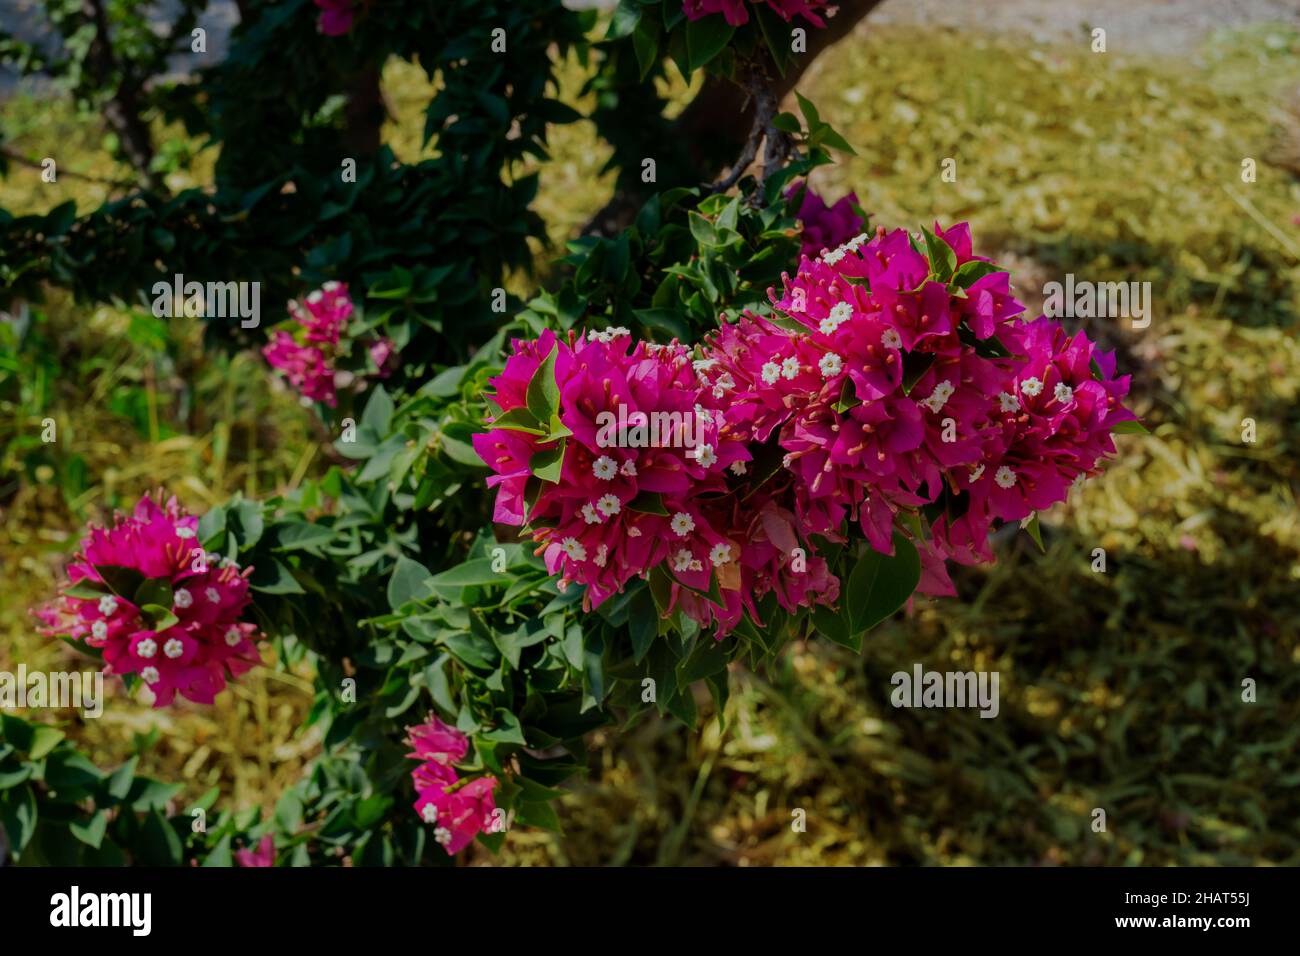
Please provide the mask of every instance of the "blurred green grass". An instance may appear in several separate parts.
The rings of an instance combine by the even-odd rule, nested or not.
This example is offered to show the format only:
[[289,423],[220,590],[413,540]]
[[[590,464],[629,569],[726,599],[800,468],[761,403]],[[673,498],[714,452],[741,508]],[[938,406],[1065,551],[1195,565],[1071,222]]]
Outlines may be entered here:
[[[852,188],[877,222],[888,226],[971,219],[979,251],[1014,263],[1020,297],[1037,307],[1042,283],[1068,272],[1095,281],[1151,281],[1157,312],[1144,332],[1113,322],[1086,323],[1134,375],[1134,404],[1154,434],[1122,438],[1120,459],[1044,520],[1044,555],[1023,536],[1002,543],[999,564],[958,574],[959,599],[919,603],[912,616],[874,631],[861,658],[821,641],[795,647],[765,676],[737,670],[729,711],[694,734],[659,720],[595,737],[590,772],[562,802],[563,835],[515,830],[499,857],[475,850],[476,864],[1247,864],[1300,862],[1300,517],[1297,512],[1300,273],[1300,187],[1283,129],[1300,75],[1300,35],[1267,25],[1211,38],[1202,63],[1123,60],[952,32],[866,27],[817,61],[800,87],[858,150],[813,178],[832,198]],[[55,367],[43,387],[0,388],[1,414],[31,435],[47,413],[61,423],[63,443],[6,494],[0,552],[8,585],[0,613],[0,667],[72,657],[33,633],[25,609],[51,593],[59,560],[80,522],[161,484],[198,510],[240,488],[253,493],[290,484],[319,465],[303,412],[268,382],[257,356],[203,358],[193,329],[51,299],[42,326]],[[270,803],[316,746],[294,732],[309,700],[302,677],[263,667],[209,707],[158,714],[118,698],[101,721],[71,728],[102,762],[120,760],[145,733],[143,771],[186,782],[189,795],[219,784],[236,804]],[[557,131],[537,202],[557,243],[603,204],[611,181],[596,175],[606,156],[587,123]],[[894,710],[889,675],[917,663],[939,670],[993,669],[1001,673],[1001,715],[990,721],[964,711]],[[415,156],[423,85],[416,72],[393,66],[384,75],[398,155]],[[98,135],[86,121],[52,111],[48,124],[33,115],[14,144],[34,154],[52,142],[95,143]],[[0,191],[9,208],[43,208],[59,201],[33,171],[16,170]],[[68,459],[84,459],[84,486],[67,496]],[[1256,419],[1259,442],[1242,444],[1241,420]],[[1240,181],[1244,157],[1258,160],[1258,182]],[[940,180],[942,158],[957,159],[957,183]],[[1242,679],[1258,682],[1258,703],[1241,702]],[[1096,547],[1107,549],[1107,573],[1089,570]],[[83,202],[97,201],[93,185],[67,183]],[[1107,810],[1107,832],[1091,831],[1094,807]],[[806,833],[791,829],[794,810],[806,811]],[[570,68],[564,88],[571,97],[582,77]]]

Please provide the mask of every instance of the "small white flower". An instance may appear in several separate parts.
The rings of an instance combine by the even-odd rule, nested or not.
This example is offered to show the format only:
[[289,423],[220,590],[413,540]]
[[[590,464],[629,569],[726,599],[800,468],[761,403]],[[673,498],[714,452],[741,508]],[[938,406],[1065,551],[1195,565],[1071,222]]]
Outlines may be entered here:
[[981,463],[972,469],[969,475],[969,482],[973,484],[981,478],[986,470],[984,464]]
[[781,367],[774,362],[768,362],[762,366],[761,374],[763,382],[770,385],[776,383],[780,376],[781,372]]
[[150,659],[154,657],[157,651],[157,644],[155,640],[150,638],[144,638],[137,643],[136,648],[136,655],[145,659]]
[[164,653],[168,658],[173,659],[179,658],[184,652],[184,646],[181,640],[177,638],[171,638],[164,644],[163,649]]
[[236,626],[232,626],[224,633],[224,639],[226,644],[231,647],[237,646],[242,641],[243,637],[242,632]]
[[1008,489],[1012,487],[1016,484],[1017,477],[1013,470],[1009,467],[1004,465],[998,468],[994,475],[994,479],[998,486],[1004,489]]
[[717,462],[717,457],[711,444],[701,444],[695,448],[693,456],[701,466],[707,469]]
[[738,476],[744,476],[747,472],[747,467],[745,461],[735,461],[729,466],[729,470],[734,474]]
[[596,509],[590,502],[582,506],[580,512],[587,524],[600,524],[601,518]]
[[1036,377],[1031,377],[1024,380],[1020,383],[1020,389],[1023,394],[1032,397],[1039,395],[1042,391],[1043,387],[1043,383]]
[[620,513],[621,507],[621,502],[618,497],[612,494],[607,494],[600,497],[596,503],[596,507],[604,516],[614,516]]
[[1070,402],[1073,397],[1073,389],[1064,383],[1058,383],[1055,387],[1054,392],[1054,396],[1057,401],[1063,404]]
[[435,841],[443,846],[449,845],[453,837],[451,831],[443,827],[437,827],[434,832]]
[[181,527],[176,529],[176,536],[183,539],[190,539],[196,536],[195,530],[187,527]]
[[616,338],[622,336],[627,336],[631,334],[627,328],[620,326],[614,326],[607,330],[607,334],[610,339]]
[[940,381],[935,387],[931,395],[921,403],[934,413],[938,413],[944,406],[955,390],[953,386],[949,381]]
[[154,684],[158,682],[160,678],[160,673],[157,668],[151,666],[147,666],[140,671],[141,678],[148,684]]
[[332,280],[323,284],[322,289],[327,292],[333,292],[340,288],[340,283]]
[[423,821],[430,824],[435,823],[438,818],[438,812],[436,806],[432,803],[428,803],[421,809],[421,816]]
[[673,567],[675,571],[680,572],[686,571],[689,567],[693,557],[692,553],[686,549],[681,549],[674,555],[673,562]]
[[310,304],[317,304],[322,300],[323,296],[320,290],[315,290],[307,296],[306,301]]
[[892,349],[901,349],[903,343],[897,330],[891,328],[886,330],[882,333],[881,342],[884,347]]
[[732,549],[730,545],[725,543],[718,543],[711,549],[709,557],[711,562],[714,567],[719,567],[731,561],[732,559]]
[[98,609],[100,614],[106,617],[114,614],[118,607],[117,600],[112,596],[104,596],[99,599],[98,604]]
[[205,591],[205,595],[210,603],[217,604],[221,602],[221,596],[218,590],[214,587],[208,587]]
[[831,265],[837,264],[845,255],[845,251],[843,247],[838,247],[832,250],[822,252],[821,261],[826,264]]
[[843,367],[843,363],[841,357],[837,354],[832,352],[828,352],[819,360],[818,367],[825,378],[833,378],[841,372]]
[[692,366],[696,372],[701,372],[710,370],[716,365],[718,360],[715,358],[708,358],[693,361]]
[[721,397],[718,390],[729,390],[735,387],[735,383],[734,379],[729,372],[723,372],[718,378],[714,392],[716,397]]
[[819,330],[824,334],[829,335],[834,333],[841,325],[852,317],[852,306],[846,302],[840,302],[830,310],[828,316],[820,321]]
[[781,375],[788,380],[794,378],[799,374],[800,368],[800,364],[798,358],[794,356],[789,356],[784,359],[781,364]]
[[637,476],[637,469],[634,461],[630,459],[623,461],[619,469],[620,474],[627,477],[633,477]]
[[608,546],[602,542],[598,547],[594,560],[595,565],[601,568],[605,567],[608,559]]
[[612,480],[617,473],[617,466],[613,459],[607,456],[601,456],[593,462],[592,468],[594,476],[602,480]]
[[566,593],[569,585],[568,579],[562,577],[556,581],[556,586],[559,593]]
[[713,415],[711,410],[705,408],[701,405],[696,403],[694,410],[697,421],[702,424],[708,425],[713,423]]
[[586,561],[586,553],[584,545],[576,539],[572,537],[567,537],[562,540],[561,545],[562,549],[566,554],[570,558],[577,561]]
[[694,519],[688,513],[680,512],[675,513],[670,523],[672,530],[680,537],[684,537],[690,533],[695,527]]
[[627,533],[629,537],[639,537],[642,535],[642,531],[636,527],[631,527],[627,529]]
[[701,561],[697,559],[692,559],[688,567],[688,570],[697,572],[702,570],[703,566]]
[[1003,391],[998,394],[1001,412],[1014,412],[1019,411],[1020,407],[1019,399],[1015,396],[1005,391]]
[[193,603],[193,598],[190,592],[184,588],[180,588],[175,591],[174,596],[174,608],[185,609],[191,607]]
[[101,620],[97,620],[92,625],[91,631],[93,636],[98,639],[102,639],[106,637],[108,632],[107,624]]

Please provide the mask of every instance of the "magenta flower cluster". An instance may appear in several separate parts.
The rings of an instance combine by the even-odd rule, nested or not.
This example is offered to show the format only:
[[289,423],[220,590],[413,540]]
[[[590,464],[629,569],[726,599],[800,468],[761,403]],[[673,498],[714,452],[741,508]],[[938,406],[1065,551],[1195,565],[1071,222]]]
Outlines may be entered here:
[[854,193],[850,193],[828,206],[823,198],[804,182],[800,181],[791,184],[786,191],[786,197],[796,196],[802,189],[802,196],[797,216],[802,228],[802,243],[801,252],[803,256],[814,257],[826,250],[832,249],[844,243],[862,231],[866,224],[855,208],[859,201]]
[[[293,333],[278,328],[262,352],[269,364],[281,372],[289,385],[310,401],[322,402],[331,407],[337,405],[337,388],[341,379],[348,382],[352,377],[338,368],[338,360],[343,354],[342,338],[354,314],[354,307],[346,284],[331,281],[308,295],[302,303],[291,300],[287,309],[299,327]],[[397,358],[392,341],[379,336],[368,345],[368,354],[381,378],[390,374]]]
[[[623,329],[516,342],[495,387],[493,427],[473,441],[497,488],[495,521],[529,527],[551,572],[586,587],[584,601],[595,607],[637,577],[662,574],[671,582],[671,606],[724,634],[747,612],[757,622],[757,600],[771,592],[786,611],[836,602],[841,584],[817,554],[818,542],[844,543],[855,526],[876,551],[893,555],[895,532],[911,537],[922,557],[921,592],[952,594],[945,560],[974,563],[993,559],[987,536],[998,522],[1019,521],[1066,498],[1072,485],[1097,472],[1101,458],[1114,452],[1112,428],[1135,417],[1122,404],[1129,378],[1115,376],[1114,355],[1099,353],[1082,332],[1071,336],[1047,317],[1024,321],[1006,272],[974,254],[965,223],[945,231],[937,226],[923,241],[902,230],[863,235],[809,259],[772,299],[773,315],[747,314],[709,335],[699,349],[637,342]],[[536,421],[538,369],[552,361],[558,396],[554,423]]]
[[313,0],[315,6],[320,9],[317,25],[320,32],[328,36],[340,36],[346,34],[352,27],[355,14],[355,5],[354,0]]
[[827,16],[833,15],[835,4],[830,0],[747,0],[684,0],[683,9],[688,19],[695,20],[721,12],[729,25],[737,27],[742,26],[749,21],[748,6],[763,3],[789,23],[796,14],[819,28],[826,26],[818,11],[825,12]]
[[478,833],[493,826],[496,807],[493,793],[498,781],[493,776],[480,776],[463,783],[453,765],[463,760],[468,750],[468,737],[430,714],[425,723],[409,728],[407,742],[413,749],[408,757],[422,762],[411,774],[418,797],[413,808],[424,822],[434,827],[434,839],[450,855],[456,854],[471,842]]
[[118,514],[109,527],[92,526],[69,568],[69,581],[58,600],[35,611],[47,634],[70,637],[102,651],[105,673],[137,676],[151,691],[155,708],[169,705],[178,694],[197,703],[211,703],[228,681],[259,663],[255,625],[240,620],[250,602],[248,577],[252,568],[241,569],[233,560],[203,551],[197,541],[197,519],[183,511],[173,497],[164,504],[143,496],[130,516]]

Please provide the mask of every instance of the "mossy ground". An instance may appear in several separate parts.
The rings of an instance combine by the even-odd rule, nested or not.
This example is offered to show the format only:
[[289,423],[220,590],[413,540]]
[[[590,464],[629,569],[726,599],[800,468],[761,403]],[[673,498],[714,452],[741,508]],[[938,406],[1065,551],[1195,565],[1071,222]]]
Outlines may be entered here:
[[[563,835],[517,830],[498,857],[476,850],[473,862],[518,864],[1293,863],[1300,861],[1300,456],[1300,342],[1300,182],[1284,129],[1300,74],[1300,35],[1267,25],[1211,38],[1197,62],[1105,58],[1074,48],[871,24],[821,58],[800,86],[859,153],[817,173],[814,185],[832,197],[853,188],[875,222],[890,226],[970,219],[979,251],[1015,263],[1021,297],[1037,307],[1043,282],[1073,272],[1079,279],[1152,282],[1155,312],[1145,331],[1116,320],[1086,322],[1134,375],[1133,403],[1153,434],[1121,438],[1117,461],[1044,520],[1044,555],[1024,535],[1002,542],[998,565],[959,574],[959,599],[918,603],[913,616],[873,631],[861,657],[820,641],[795,647],[766,675],[738,671],[725,722],[711,717],[697,734],[658,720],[595,737],[591,771],[562,802]],[[199,510],[237,490],[255,493],[291,484],[320,464],[304,413],[270,383],[257,356],[204,356],[193,328],[52,298],[44,307],[51,373],[33,377],[3,416],[30,434],[47,415],[60,423],[61,443],[46,465],[7,478],[0,551],[6,587],[0,606],[0,667],[76,665],[71,651],[35,635],[25,609],[46,598],[81,523],[160,485]],[[143,771],[185,782],[192,795],[218,784],[236,804],[270,803],[310,757],[316,741],[296,730],[310,700],[308,677],[264,668],[236,683],[213,707],[154,712],[119,695],[98,722],[62,715],[99,762],[113,764],[140,747]],[[537,202],[557,242],[603,203],[611,181],[597,174],[607,157],[587,124],[557,131]],[[973,712],[893,709],[889,676],[918,662],[928,669],[1000,671],[1001,715],[986,721]],[[38,158],[57,143],[89,157],[99,133],[57,104],[26,102],[15,146]],[[91,207],[105,189],[61,178],[57,197],[35,171],[17,169],[0,186],[0,202],[12,210],[44,208],[71,196]],[[417,153],[421,89],[410,70],[386,74],[398,155]],[[111,166],[72,159],[67,168],[112,177]],[[1244,158],[1257,161],[1257,182],[1241,182]],[[957,182],[940,178],[942,159],[956,159]],[[1092,571],[1094,548],[1106,549],[1106,573]],[[1106,809],[1106,832],[1093,832],[1093,808]],[[1244,679],[1257,682],[1257,702],[1242,702]],[[1254,419],[1258,440],[1242,442],[1245,418]],[[806,831],[791,828],[796,810],[806,811]]]

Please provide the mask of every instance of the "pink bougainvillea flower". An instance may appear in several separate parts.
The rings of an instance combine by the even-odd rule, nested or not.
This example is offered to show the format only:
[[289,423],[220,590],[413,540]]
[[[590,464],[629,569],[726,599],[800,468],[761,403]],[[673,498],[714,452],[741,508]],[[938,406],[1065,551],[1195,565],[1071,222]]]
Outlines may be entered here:
[[69,569],[69,582],[59,600],[34,612],[43,623],[45,633],[70,637],[102,650],[106,673],[137,676],[151,692],[155,708],[169,705],[177,694],[199,703],[211,703],[228,681],[258,663],[255,626],[240,619],[250,602],[248,578],[252,568],[241,569],[234,560],[206,552],[197,544],[197,519],[185,513],[173,498],[162,504],[147,496],[140,499],[130,516],[118,514],[107,528],[92,525]]
[[313,0],[314,4],[321,10],[318,20],[318,28],[322,34],[329,36],[340,36],[346,34],[351,28],[354,18],[354,0]]
[[[355,311],[346,283],[331,281],[311,293],[302,302],[290,301],[287,310],[298,326],[292,332],[280,329],[274,331],[270,343],[261,349],[265,358],[305,400],[321,402],[331,407],[337,406],[337,390],[339,383],[349,381],[349,377],[337,367],[346,350],[343,337]],[[370,341],[367,352],[380,378],[387,378],[397,366],[399,357],[391,340],[381,336]]]
[[498,781],[492,776],[481,776],[463,783],[453,764],[464,759],[468,751],[468,737],[431,714],[424,724],[408,728],[407,742],[413,750],[406,756],[422,762],[411,774],[418,795],[413,807],[421,820],[434,827],[434,839],[450,856],[459,853],[480,831],[493,827],[496,807],[493,792]]
[[273,867],[275,862],[275,851],[273,835],[269,833],[263,836],[256,848],[248,848],[237,850],[234,855],[237,863],[240,867]]
[[[500,414],[474,442],[498,489],[495,519],[530,528],[549,571],[586,588],[583,602],[593,608],[637,578],[649,579],[662,613],[678,610],[722,636],[747,616],[760,625],[759,601],[770,595],[789,613],[839,600],[840,582],[815,550],[819,542],[845,543],[854,524],[874,551],[893,555],[897,534],[911,539],[921,556],[921,593],[952,594],[945,563],[990,561],[989,533],[1001,522],[1022,521],[1062,500],[1114,450],[1112,431],[1135,416],[1122,405],[1130,384],[1081,332],[1072,336],[1045,316],[1026,322],[1004,271],[974,253],[969,227],[936,225],[931,235],[886,229],[855,235],[801,263],[770,296],[773,315],[743,314],[707,336],[699,347],[635,343],[623,329],[518,342],[493,386]],[[630,439],[632,417],[680,416],[692,410],[704,423],[694,442],[669,440],[649,449]],[[529,416],[527,390],[552,353],[562,439]],[[616,408],[633,414],[605,435],[599,423]],[[563,466],[540,481],[533,463],[559,457]]]
[[[745,0],[684,0],[683,9],[688,19],[693,20],[719,13],[723,14],[728,24],[738,27],[748,22],[749,14]],[[833,14],[834,6],[832,0],[750,0],[751,4],[765,3],[769,8],[788,22],[797,14],[820,28],[826,25],[824,20],[818,15],[818,11],[825,11],[828,16]]]
[[822,251],[837,247],[863,231],[866,225],[855,209],[858,201],[855,193],[850,193],[828,207],[823,198],[804,182],[791,183],[786,192],[787,197],[796,196],[802,188],[802,200],[797,216],[802,225],[802,256],[815,257]]

